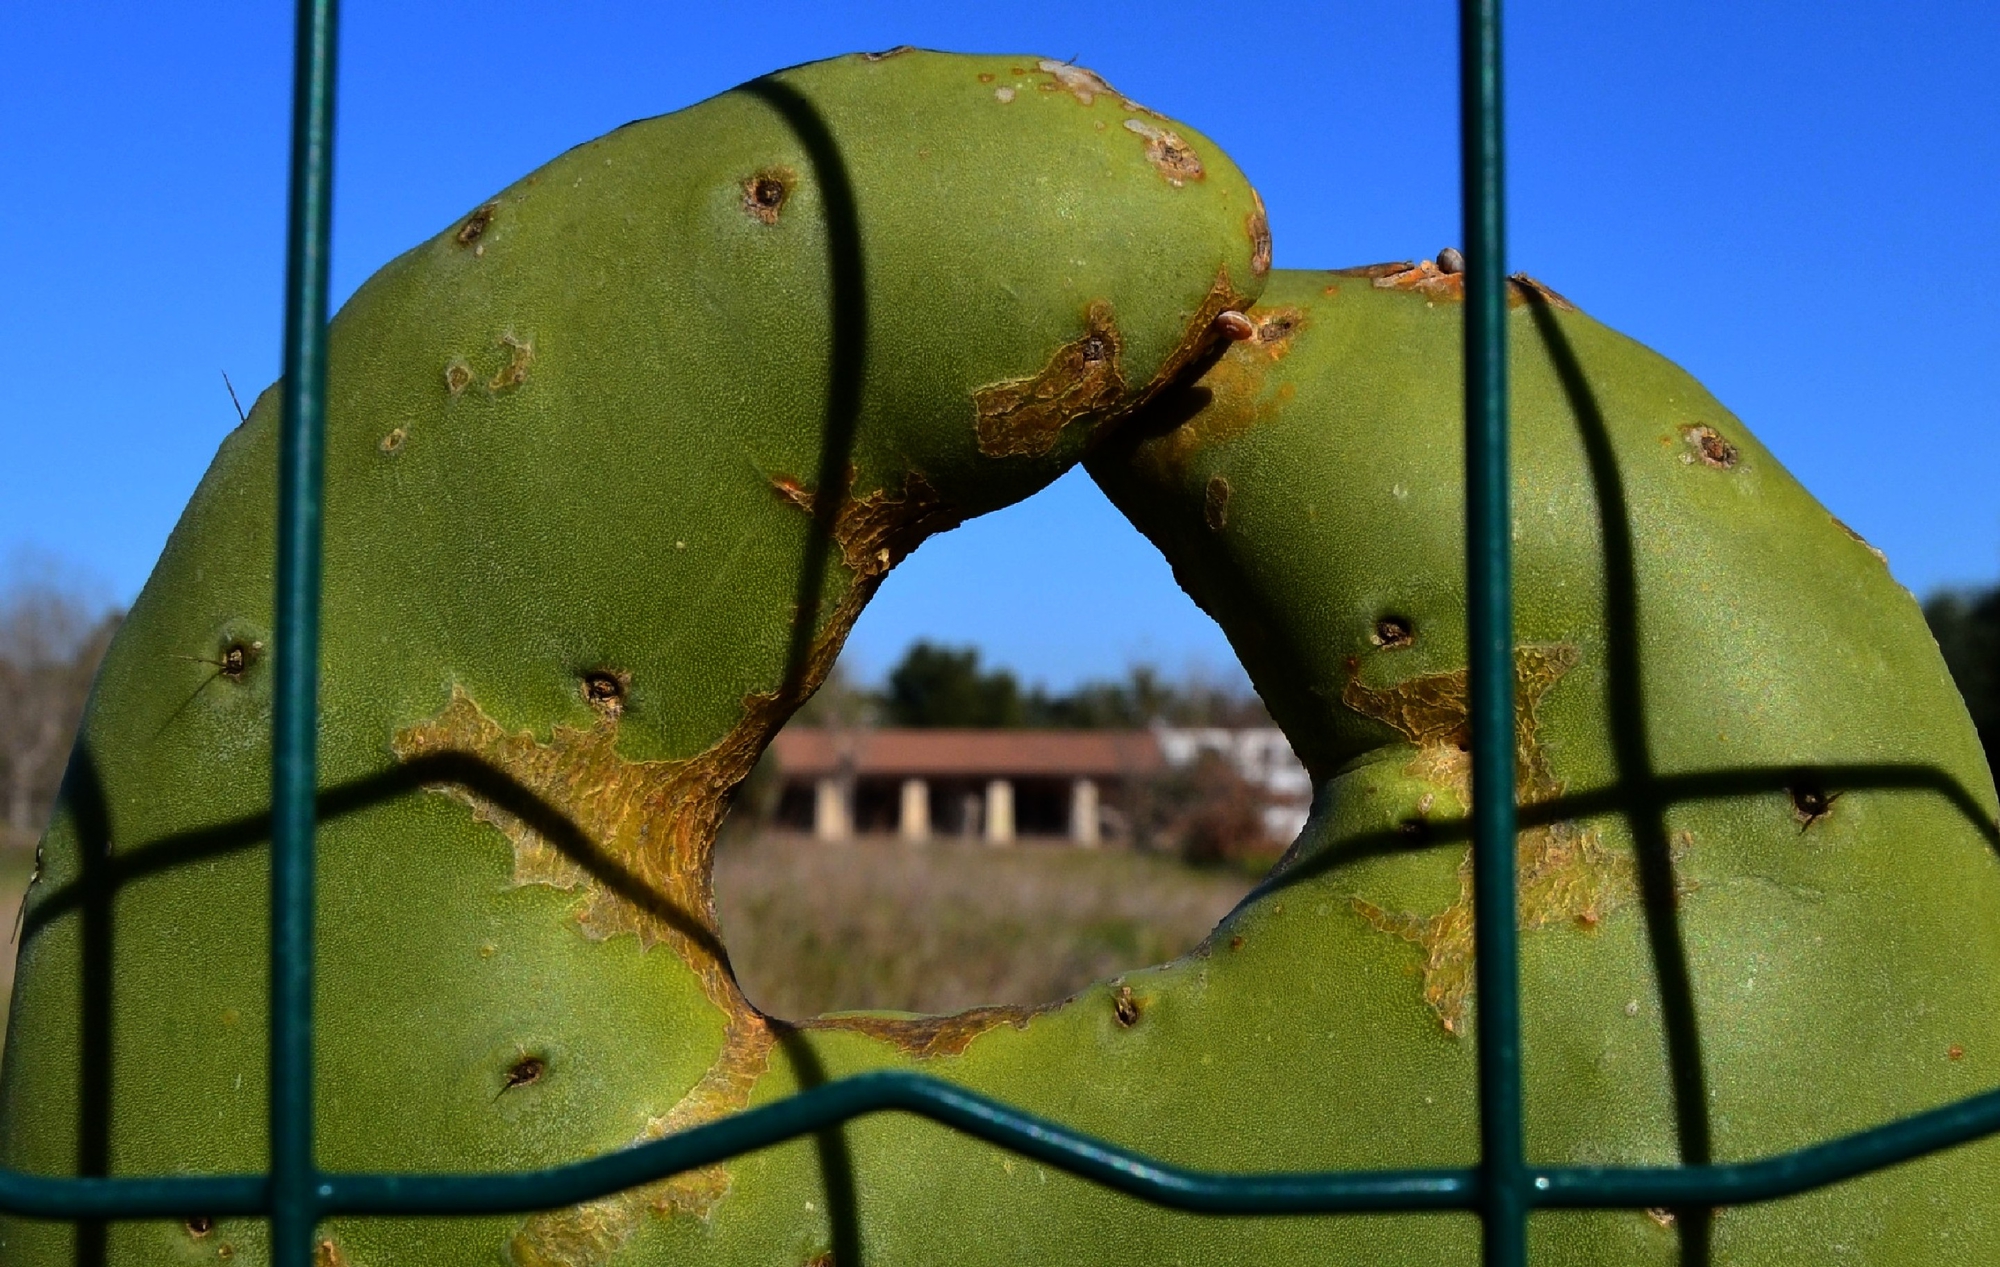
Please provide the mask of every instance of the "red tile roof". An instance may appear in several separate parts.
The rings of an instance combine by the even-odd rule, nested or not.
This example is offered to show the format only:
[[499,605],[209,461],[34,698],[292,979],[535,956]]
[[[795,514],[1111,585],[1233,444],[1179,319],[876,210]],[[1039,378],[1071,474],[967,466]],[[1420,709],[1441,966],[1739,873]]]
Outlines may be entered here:
[[843,772],[859,775],[929,777],[968,776],[1001,777],[1128,777],[1155,774],[1165,767],[1155,736],[1144,730],[914,729],[828,729],[795,727],[782,730],[773,741],[772,752],[785,777],[811,778]]

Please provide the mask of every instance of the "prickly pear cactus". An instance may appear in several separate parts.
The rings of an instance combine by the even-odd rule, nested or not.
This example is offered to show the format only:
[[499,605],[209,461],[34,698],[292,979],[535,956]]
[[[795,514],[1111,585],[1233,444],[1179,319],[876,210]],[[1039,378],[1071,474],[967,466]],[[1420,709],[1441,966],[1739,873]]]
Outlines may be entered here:
[[[2000,835],[1991,773],[1916,605],[1866,543],[1827,514],[1729,412],[1677,367],[1588,318],[1546,287],[1519,277],[1510,286],[1519,838],[1528,1148],[1538,1162],[1643,1164],[1754,1158],[1884,1122],[2000,1083]],[[1089,461],[1095,479],[1171,560],[1182,585],[1220,623],[1319,785],[1312,822],[1277,873],[1213,938],[1200,997],[1258,996],[1233,1044],[1216,1043],[1218,1077],[1268,1062],[1313,1087],[1323,1141],[1210,1151],[1264,1162],[1396,1166],[1470,1162],[1474,1132],[1462,460],[1461,274],[1425,261],[1339,273],[1276,272],[1245,334],[1196,384],[1174,392]],[[2000,1260],[2000,1146],[1987,1142],[1787,1202],[1714,1213],[1550,1213],[1532,1222],[1536,1263],[1919,1264]],[[1351,1224],[1346,1263],[1474,1262],[1439,1252],[1435,1225]]]
[[[1215,340],[1214,319],[1253,301],[1270,257],[1263,213],[1249,185],[1213,144],[1064,62],[900,52],[804,65],[573,149],[381,270],[332,324],[327,470],[317,1035],[319,1161],[328,1168],[429,1171],[534,1167],[599,1153],[740,1108],[789,1058],[732,982],[710,910],[709,845],[728,798],[782,718],[815,687],[881,576],[929,534],[1032,493]],[[277,394],[269,391],[218,454],[105,663],[28,908],[0,1109],[0,1164],[48,1174],[243,1172],[264,1166],[269,682]],[[663,1261],[731,1201],[726,1167],[588,1208],[529,1219],[333,1221],[324,1264]],[[187,1211],[187,1220],[88,1227],[9,1221],[0,1254],[5,1263],[264,1261],[262,1225]],[[825,1205],[786,1189],[775,1234],[827,1241]],[[965,1020],[900,1042],[952,1051]]]

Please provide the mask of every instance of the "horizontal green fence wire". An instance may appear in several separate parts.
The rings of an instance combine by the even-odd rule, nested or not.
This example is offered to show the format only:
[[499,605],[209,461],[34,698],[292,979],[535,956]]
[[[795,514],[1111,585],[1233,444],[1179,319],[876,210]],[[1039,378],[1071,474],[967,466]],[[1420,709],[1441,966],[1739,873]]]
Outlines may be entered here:
[[[902,1110],[1161,1206],[1210,1214],[1257,1215],[1478,1209],[1481,1201],[1477,1169],[1251,1174],[1203,1172],[1176,1167],[1082,1134],[932,1077],[883,1071],[850,1077],[716,1122],[596,1158],[542,1170],[476,1175],[319,1174],[310,1194],[320,1213],[430,1215],[521,1212],[572,1205],[823,1130],[868,1113]],[[1753,1203],[1788,1197],[2000,1131],[2000,1090],[1829,1142],[1755,1162],[1683,1167],[1528,1167],[1528,1203],[1535,1208],[1638,1208]],[[271,1210],[271,1182],[262,1175],[107,1179],[48,1178],[0,1171],[0,1211],[50,1218],[182,1218],[192,1211],[217,1216],[261,1215]]]
[[312,1106],[313,861],[321,507],[337,0],[300,0],[297,13],[279,510],[273,775],[270,1173],[256,1176],[53,1178],[0,1170],[0,1212],[53,1219],[183,1218],[190,1214],[269,1217],[276,1267],[312,1267],[316,1223],[329,1215],[432,1215],[521,1212],[572,1205],[814,1133],[876,1111],[908,1112],[1158,1206],[1211,1214],[1255,1215],[1455,1210],[1479,1213],[1489,1267],[1524,1267],[1527,1214],[1537,1208],[1689,1208],[1747,1204],[1791,1196],[2000,1132],[2000,1089],[1816,1145],[1753,1162],[1652,1167],[1537,1167],[1526,1160],[1523,1139],[1514,854],[1512,630],[1505,311],[1503,160],[1498,0],[1460,0],[1462,187],[1467,284],[1465,348],[1470,673],[1473,733],[1475,894],[1481,1164],[1459,1169],[1306,1173],[1213,1173],[1169,1165],[928,1076],[897,1072],[861,1074],[628,1149],[544,1170],[469,1175],[324,1173],[314,1165]]

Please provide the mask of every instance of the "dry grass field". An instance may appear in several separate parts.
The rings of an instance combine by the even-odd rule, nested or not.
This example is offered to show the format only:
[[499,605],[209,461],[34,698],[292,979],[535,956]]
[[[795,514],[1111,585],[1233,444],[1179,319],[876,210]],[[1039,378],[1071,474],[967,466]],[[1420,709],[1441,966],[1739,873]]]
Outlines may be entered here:
[[716,858],[717,906],[733,965],[749,999],[769,1013],[794,1019],[843,1008],[945,1012],[981,1004],[1033,1004],[1058,1000],[1097,979],[1171,959],[1193,948],[1249,890],[1252,878],[1237,872],[1192,869],[1171,859],[1110,848],[1083,851],[1060,843],[1023,843],[1003,848],[950,840],[915,846],[887,838],[828,844],[797,836],[748,834],[724,839]]

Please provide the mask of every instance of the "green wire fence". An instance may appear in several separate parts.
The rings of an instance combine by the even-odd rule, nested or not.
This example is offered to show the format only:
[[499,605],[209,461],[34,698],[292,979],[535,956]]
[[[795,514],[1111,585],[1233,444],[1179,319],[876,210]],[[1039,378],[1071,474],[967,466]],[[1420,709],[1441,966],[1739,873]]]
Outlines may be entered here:
[[1516,917],[1512,631],[1499,0],[1460,0],[1469,604],[1479,1085],[1481,1163],[1472,1167],[1423,1170],[1236,1174],[1186,1170],[1096,1139],[931,1077],[891,1071],[854,1076],[703,1126],[586,1161],[535,1171],[463,1175],[325,1173],[316,1168],[313,1147],[313,888],[323,437],[337,0],[300,0],[297,12],[280,465],[273,780],[269,1173],[210,1177],[45,1177],[0,1170],[0,1212],[54,1219],[184,1218],[188,1212],[269,1218],[274,1267],[312,1267],[317,1222],[331,1215],[432,1215],[522,1212],[572,1205],[891,1109],[916,1114],[1066,1172],[1165,1207],[1210,1214],[1246,1215],[1457,1210],[1480,1214],[1488,1267],[1525,1267],[1529,1212],[1554,1208],[1701,1209],[1791,1196],[2000,1132],[2000,1089],[1817,1145],[1754,1162],[1653,1167],[1543,1167],[1524,1153]]

